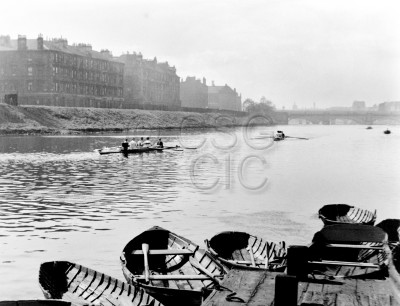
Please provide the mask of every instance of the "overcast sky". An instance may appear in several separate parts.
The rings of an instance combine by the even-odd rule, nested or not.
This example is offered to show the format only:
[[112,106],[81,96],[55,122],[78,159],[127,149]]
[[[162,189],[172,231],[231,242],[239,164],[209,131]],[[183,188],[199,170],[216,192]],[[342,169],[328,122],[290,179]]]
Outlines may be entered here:
[[34,39],[41,33],[45,38],[66,37],[69,43],[90,43],[95,50],[108,49],[115,55],[134,51],[142,53],[145,58],[155,58],[175,66],[180,77],[193,76],[206,78],[209,85],[213,80],[217,86],[227,84],[242,94],[242,100],[249,98],[257,100],[264,96],[280,108],[284,106],[290,109],[295,102],[300,108],[311,108],[314,103],[320,108],[335,106],[350,106],[354,100],[364,100],[368,106],[386,101],[400,101],[400,0],[394,0],[240,0],[29,0],[0,1],[0,35],[9,35],[15,40],[18,34]]

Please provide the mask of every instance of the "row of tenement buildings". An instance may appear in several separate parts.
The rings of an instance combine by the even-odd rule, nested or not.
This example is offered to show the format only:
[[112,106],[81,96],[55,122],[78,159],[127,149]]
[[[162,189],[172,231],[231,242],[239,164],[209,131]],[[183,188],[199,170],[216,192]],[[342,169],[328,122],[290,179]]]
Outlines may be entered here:
[[140,53],[124,54],[118,57],[114,57],[109,50],[93,51],[91,45],[85,44],[68,45],[67,39],[60,39],[44,40],[41,35],[36,39],[28,39],[24,36],[20,36],[14,41],[8,36],[0,36],[0,102],[5,102],[13,104],[13,99],[18,99],[18,104],[25,105],[40,105],[86,107],[133,108],[160,107],[164,109],[177,110],[183,107],[220,109],[241,111],[241,96],[227,85],[223,86],[207,86],[205,79],[201,81],[191,77],[181,82],[175,68],[167,63],[158,63],[156,57],[152,60],[144,59]]

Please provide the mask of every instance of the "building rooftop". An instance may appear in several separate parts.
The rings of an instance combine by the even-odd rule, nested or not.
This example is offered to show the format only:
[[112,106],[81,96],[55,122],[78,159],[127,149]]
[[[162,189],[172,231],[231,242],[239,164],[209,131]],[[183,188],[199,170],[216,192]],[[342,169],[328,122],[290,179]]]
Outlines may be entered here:
[[[97,51],[92,50],[92,46],[89,44],[78,44],[68,45],[68,40],[61,38],[56,39],[48,40],[43,40],[43,50],[52,50],[64,52],[70,54],[83,56],[87,56],[98,59],[109,60],[114,60],[111,53],[107,50]],[[8,36],[0,36],[0,51],[14,51],[18,50],[18,39],[12,39]],[[27,39],[23,37],[26,42],[26,50],[38,50],[38,39]]]

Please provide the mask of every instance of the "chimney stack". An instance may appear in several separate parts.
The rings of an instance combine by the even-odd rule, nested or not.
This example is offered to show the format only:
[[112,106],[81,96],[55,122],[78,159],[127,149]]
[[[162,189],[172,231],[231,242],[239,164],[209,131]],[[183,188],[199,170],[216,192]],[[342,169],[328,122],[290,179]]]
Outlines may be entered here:
[[203,77],[203,84],[206,85],[206,79],[207,78]]
[[37,39],[37,49],[39,50],[43,50],[44,48],[43,39],[42,35],[39,35]]
[[26,36],[18,35],[18,50],[27,50],[27,41]]

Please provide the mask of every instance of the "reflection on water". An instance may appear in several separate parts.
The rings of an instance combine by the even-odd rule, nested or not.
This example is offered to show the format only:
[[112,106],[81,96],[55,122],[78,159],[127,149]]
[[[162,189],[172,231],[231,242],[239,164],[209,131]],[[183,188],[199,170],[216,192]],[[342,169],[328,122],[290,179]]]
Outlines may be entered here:
[[137,234],[154,225],[159,225],[181,234],[203,246],[203,240],[223,230],[238,230],[247,231],[273,241],[285,240],[289,243],[307,244],[315,231],[322,226],[315,213],[323,205],[329,203],[351,203],[367,209],[378,209],[378,221],[385,218],[400,218],[398,199],[400,195],[400,129],[393,127],[391,136],[384,135],[379,127],[369,130],[359,126],[287,126],[275,128],[284,130],[287,135],[311,138],[307,141],[292,139],[274,143],[269,139],[253,139],[257,134],[272,132],[266,128],[257,128],[246,134],[242,129],[192,131],[182,135],[173,130],[162,136],[166,145],[179,143],[185,146],[202,146],[196,150],[153,152],[125,157],[119,154],[100,156],[94,149],[118,145],[127,135],[109,135],[38,137],[0,137],[0,276],[0,295],[3,299],[42,298],[36,282],[40,262],[61,259],[77,262],[122,279],[118,257],[125,244]]
[[13,155],[5,154],[1,159],[0,169],[2,174],[0,178],[0,202],[2,213],[0,218],[2,227],[7,232],[23,232],[34,235],[54,231],[84,231],[94,226],[89,222],[98,221],[115,220],[120,217],[137,218],[145,211],[152,210],[160,203],[165,207],[177,197],[177,176],[178,168],[176,162],[170,159],[165,163],[166,154],[150,153],[137,156],[127,159],[119,155],[104,157],[94,153],[74,153],[63,155],[30,153]]

